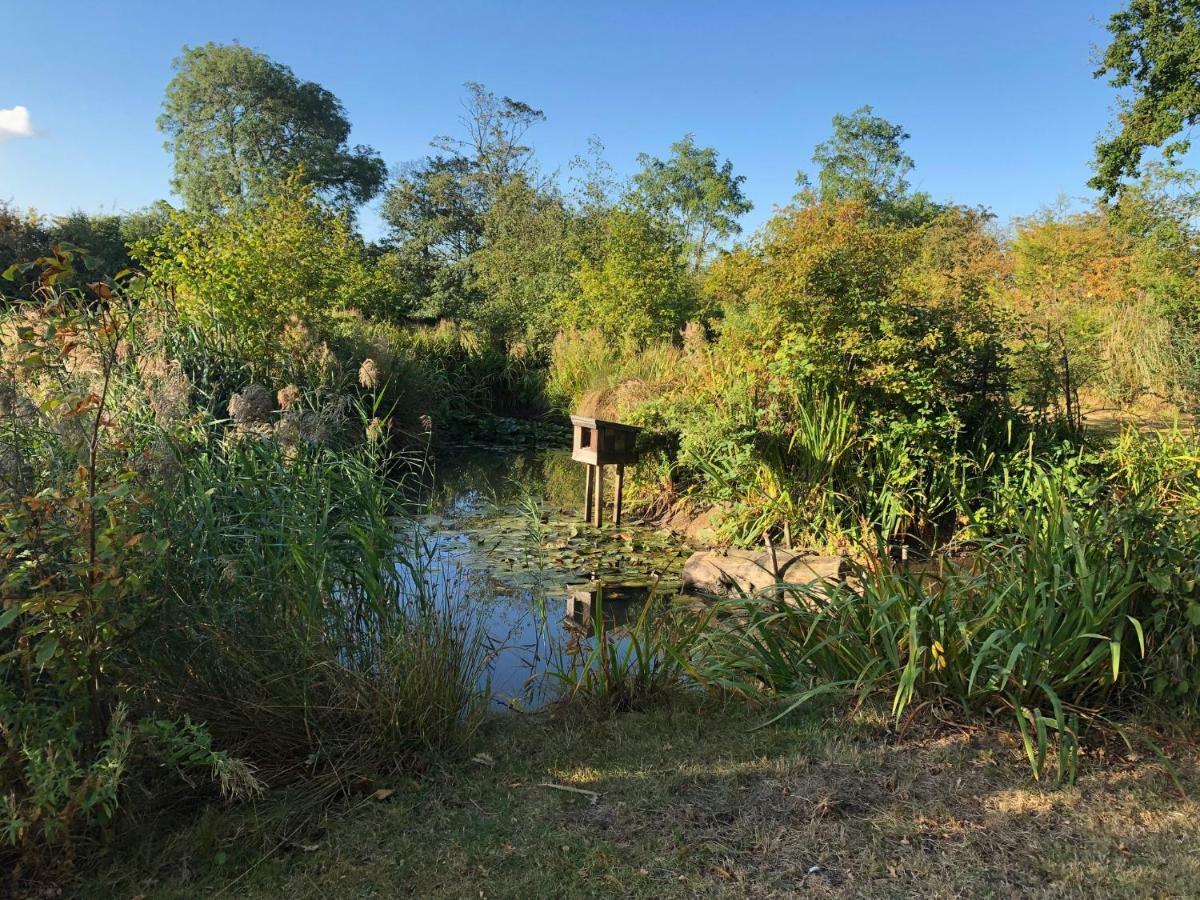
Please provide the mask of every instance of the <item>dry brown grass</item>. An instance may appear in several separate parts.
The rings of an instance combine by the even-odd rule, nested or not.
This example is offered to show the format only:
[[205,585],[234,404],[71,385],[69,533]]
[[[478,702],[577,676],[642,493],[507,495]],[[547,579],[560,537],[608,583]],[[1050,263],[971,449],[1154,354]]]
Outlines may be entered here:
[[1197,420],[1194,415],[1165,400],[1151,396],[1144,396],[1133,404],[1122,406],[1100,395],[1081,393],[1080,400],[1083,424],[1091,431],[1102,434],[1116,434],[1127,425],[1134,425],[1144,432],[1169,428],[1176,423],[1185,428],[1194,426]]

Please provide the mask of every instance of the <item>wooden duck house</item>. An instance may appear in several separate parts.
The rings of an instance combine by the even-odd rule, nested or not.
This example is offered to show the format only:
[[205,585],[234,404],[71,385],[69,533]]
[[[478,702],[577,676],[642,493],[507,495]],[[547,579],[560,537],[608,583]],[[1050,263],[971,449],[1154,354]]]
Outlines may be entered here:
[[584,513],[596,527],[602,527],[604,506],[603,474],[605,466],[616,466],[616,492],[613,516],[614,525],[619,525],[621,521],[624,467],[637,461],[636,440],[640,429],[626,424],[582,416],[572,416],[573,434],[572,458],[587,465]]

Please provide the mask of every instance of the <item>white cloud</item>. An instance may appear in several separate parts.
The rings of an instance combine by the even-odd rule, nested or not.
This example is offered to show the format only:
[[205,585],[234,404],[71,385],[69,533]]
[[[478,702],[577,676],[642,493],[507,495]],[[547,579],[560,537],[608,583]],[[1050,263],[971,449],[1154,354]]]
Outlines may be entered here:
[[32,137],[34,133],[31,123],[28,109],[24,106],[19,105],[6,109],[0,109],[0,140],[15,137]]

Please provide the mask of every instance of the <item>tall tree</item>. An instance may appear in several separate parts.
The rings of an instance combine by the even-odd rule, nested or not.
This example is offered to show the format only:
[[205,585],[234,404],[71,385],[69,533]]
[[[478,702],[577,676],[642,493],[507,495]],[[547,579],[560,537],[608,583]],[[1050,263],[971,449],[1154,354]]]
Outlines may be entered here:
[[391,228],[392,238],[398,244],[419,245],[431,261],[449,263],[461,262],[478,248],[482,233],[480,214],[483,202],[479,185],[473,180],[470,160],[463,157],[437,155],[403,167],[386,194],[381,209],[382,216]]
[[641,210],[618,209],[605,216],[598,258],[581,257],[574,276],[579,289],[562,297],[563,315],[568,325],[581,329],[595,328],[601,331],[613,346],[632,352],[652,341],[670,339],[696,309],[696,283],[682,258],[677,236],[654,217]]
[[751,210],[752,205],[742,192],[743,176],[734,176],[731,160],[721,163],[714,147],[696,147],[694,135],[688,134],[672,145],[670,158],[662,160],[644,153],[637,158],[643,170],[634,177],[634,199],[676,231],[684,242],[694,271],[700,269],[716,241],[741,232],[738,218]]
[[174,286],[176,307],[184,319],[206,328],[215,327],[231,335],[247,359],[258,363],[279,361],[289,352],[282,338],[294,318],[321,333],[333,309],[355,308],[374,315],[394,313],[394,289],[345,217],[313,201],[313,185],[303,183],[296,174],[284,180],[261,204],[221,213],[174,212],[160,234],[137,245],[134,251],[155,282]]
[[478,298],[470,283],[469,258],[481,245],[484,229],[479,184],[471,178],[470,161],[463,157],[437,155],[406,166],[396,177],[385,196],[381,212],[390,229],[389,243],[397,250],[398,270],[410,296],[412,308],[420,315],[435,317],[465,315]]
[[482,295],[474,315],[498,343],[520,342],[536,351],[548,348],[560,325],[560,301],[575,291],[573,275],[579,264],[584,220],[566,206],[562,197],[550,187],[535,190],[518,174],[501,187],[485,217],[483,246],[473,255],[471,264],[472,284]]
[[470,160],[473,168],[473,177],[482,183],[488,197],[493,196],[505,182],[517,175],[529,177],[533,156],[532,147],[522,143],[529,130],[545,119],[544,113],[521,101],[504,96],[498,97],[477,82],[466,82],[467,97],[463,104],[465,112],[459,119],[465,135],[457,137],[448,135],[436,137],[432,142],[434,147],[450,155]]
[[374,149],[348,145],[350,125],[339,99],[318,84],[299,80],[290,68],[244,46],[210,44],[185,49],[174,65],[176,73],[168,86],[158,126],[167,136],[165,146],[174,156],[173,186],[189,207],[204,210],[260,202],[280,180],[299,168],[319,196],[343,207],[371,199],[383,186],[387,169]]
[[1148,148],[1160,148],[1166,161],[1172,161],[1190,148],[1188,137],[1174,138],[1200,121],[1200,2],[1196,0],[1131,0],[1128,7],[1112,15],[1107,27],[1113,37],[1094,76],[1108,76],[1112,87],[1129,90],[1131,96],[1120,97],[1116,132],[1096,143],[1095,176],[1089,183],[1109,200],[1122,190],[1122,179],[1139,177],[1143,155]]
[[873,114],[873,106],[864,105],[848,116],[839,114],[833,117],[833,136],[815,147],[812,159],[817,168],[817,186],[814,190],[805,172],[798,173],[796,181],[802,189],[802,196],[825,203],[858,202],[887,217],[906,221],[926,219],[938,211],[927,195],[911,193],[907,177],[914,167],[914,161],[902,148],[910,136],[903,127]]
[[529,129],[545,118],[543,113],[523,102],[495,95],[482,85],[468,81],[460,136],[439,136],[431,142],[438,153],[405,168],[389,187],[381,210],[410,281],[424,297],[418,308],[426,315],[468,315],[481,298],[470,274],[470,258],[483,245],[486,217],[506,184],[520,177],[523,189],[534,185],[532,148],[523,142]]

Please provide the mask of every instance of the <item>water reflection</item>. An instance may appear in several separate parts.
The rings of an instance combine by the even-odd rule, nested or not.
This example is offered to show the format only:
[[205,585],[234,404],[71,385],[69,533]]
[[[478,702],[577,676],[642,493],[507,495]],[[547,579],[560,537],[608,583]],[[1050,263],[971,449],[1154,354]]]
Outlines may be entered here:
[[554,698],[558,684],[549,673],[570,663],[565,656],[578,651],[594,631],[597,610],[615,639],[638,615],[652,593],[661,597],[678,591],[678,577],[688,549],[670,535],[637,523],[597,531],[582,523],[583,477],[566,450],[504,455],[472,456],[441,463],[430,510],[421,520],[422,533],[436,559],[435,578],[457,579],[471,603],[480,604],[491,650],[490,673],[492,693],[498,704],[528,709]]
[[596,628],[596,617],[598,613],[605,630],[619,629],[637,620],[642,608],[652,595],[653,585],[618,583],[614,584],[596,584],[580,590],[573,590],[568,594],[565,608],[566,614],[564,622],[568,627],[574,626],[588,633],[593,633]]

